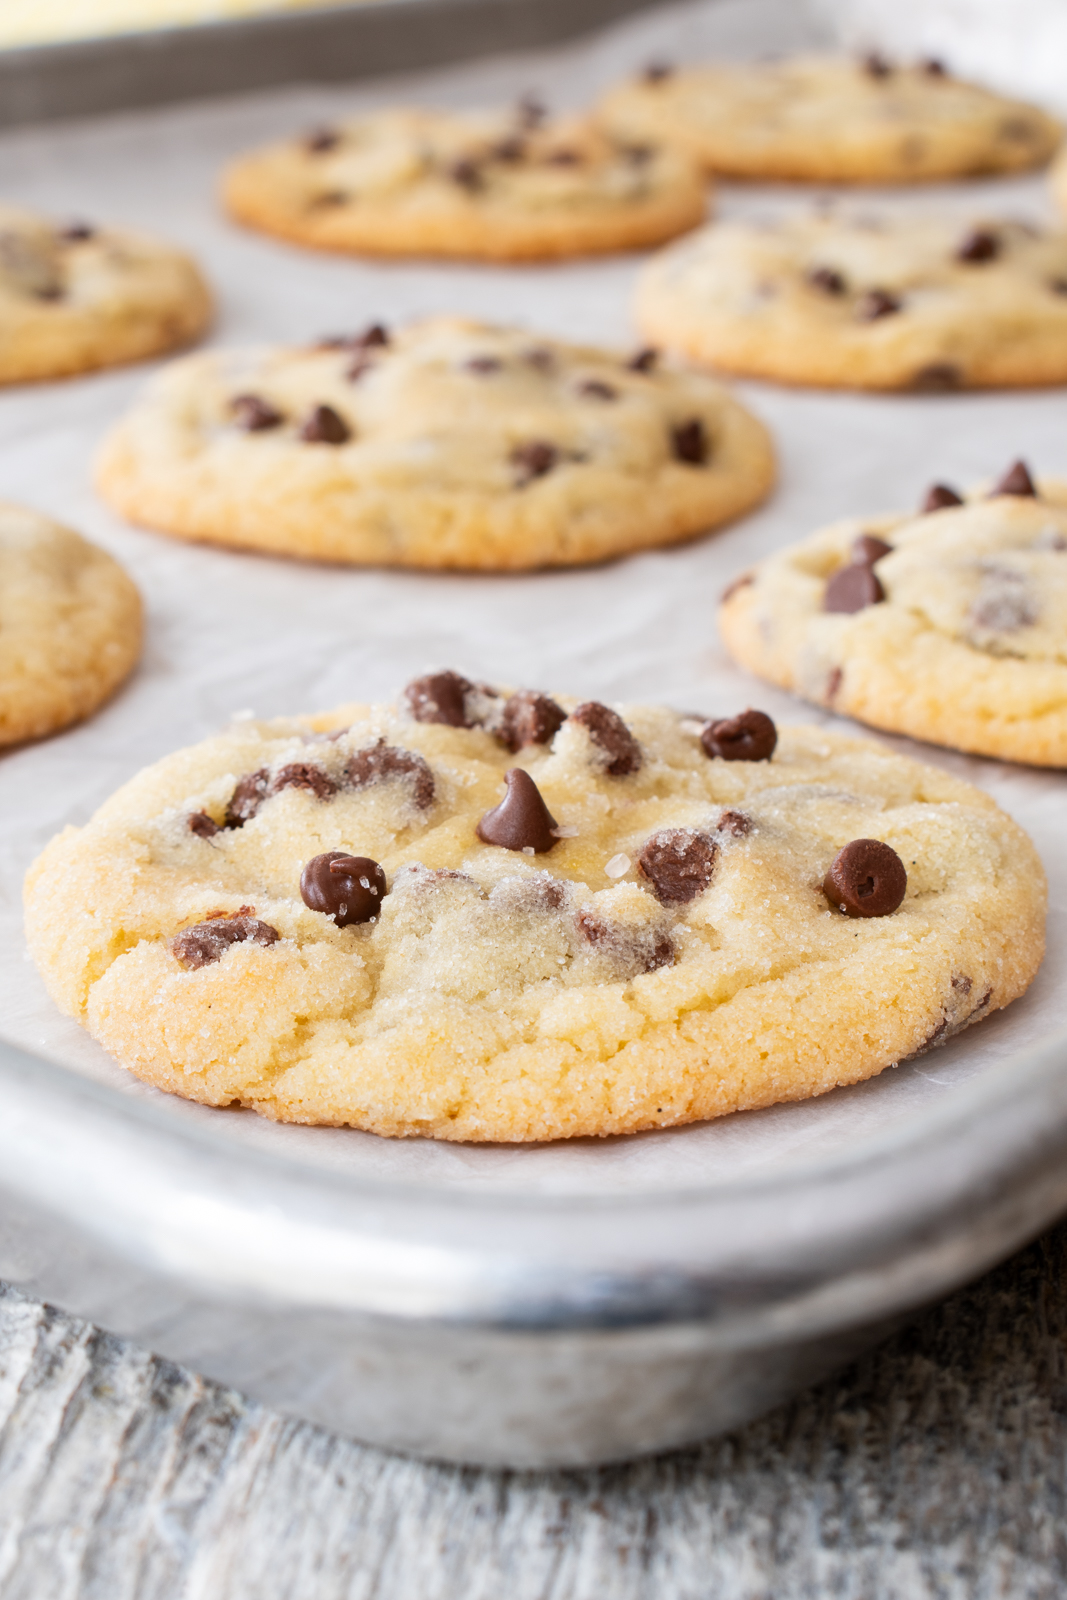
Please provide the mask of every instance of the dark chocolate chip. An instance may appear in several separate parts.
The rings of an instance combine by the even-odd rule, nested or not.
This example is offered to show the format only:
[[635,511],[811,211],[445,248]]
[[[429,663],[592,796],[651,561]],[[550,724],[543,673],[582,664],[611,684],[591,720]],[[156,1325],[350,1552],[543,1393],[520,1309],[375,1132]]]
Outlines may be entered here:
[[379,863],[370,858],[351,855],[343,851],[329,851],[314,857],[306,863],[301,874],[300,891],[305,904],[312,910],[333,916],[336,926],[343,927],[375,920],[380,913],[382,900],[388,892],[385,872]]
[[524,689],[511,695],[504,705],[500,735],[502,741],[512,753],[534,745],[547,745],[566,719],[566,714],[560,706],[547,695]]
[[852,614],[885,600],[885,590],[870,566],[855,562],[838,570],[828,581],[824,590],[823,611],[833,613]]
[[886,79],[892,74],[893,68],[884,56],[876,52],[870,52],[862,58],[862,68],[867,75],[875,79]]
[[920,509],[922,514],[928,514],[941,509],[963,505],[963,498],[949,486],[942,484],[934,484],[927,492]]
[[337,794],[338,786],[323,769],[311,763],[298,762],[288,764],[280,769],[270,785],[269,794],[273,797],[288,788],[298,788],[310,792],[320,801],[328,800]]
[[956,260],[969,263],[984,263],[995,259],[1001,252],[1001,240],[991,229],[975,228],[966,234],[955,251]]
[[453,162],[448,169],[448,175],[456,184],[472,193],[480,191],[483,186],[483,176],[480,164],[470,157],[463,157]]
[[995,485],[990,492],[990,497],[1005,495],[1024,497],[1037,497],[1037,490],[1025,462],[1020,459],[1015,462]]
[[544,104],[538,96],[529,92],[522,96],[517,103],[515,115],[520,127],[531,130],[539,126],[546,120],[547,110]]
[[963,381],[963,371],[957,364],[945,361],[928,363],[917,370],[912,379],[912,387],[920,391],[935,392],[949,391],[959,388]]
[[37,300],[45,302],[57,302],[65,298],[65,291],[60,285],[51,285],[37,289],[34,296]]
[[512,768],[504,775],[508,791],[500,804],[483,815],[476,828],[477,835],[483,842],[514,851],[532,849],[536,854],[550,851],[558,841],[553,831],[557,825],[550,813],[534,781],[526,771],[520,768]]
[[1067,295],[1067,278],[1057,278],[1050,281],[1048,285],[1051,292],[1058,295]]
[[240,828],[254,817],[269,793],[269,769],[262,768],[241,778],[236,786],[227,808],[225,823],[227,828]]
[[730,582],[721,594],[720,601],[723,604],[727,603],[735,594],[744,588],[752,585],[756,582],[754,573],[745,573]]
[[640,746],[621,717],[607,706],[597,702],[584,702],[571,713],[570,720],[586,729],[592,742],[607,759],[606,770],[611,776],[626,776],[640,771],[643,760]]
[[421,755],[398,747],[388,746],[381,739],[377,744],[358,751],[349,760],[343,770],[342,781],[343,787],[357,789],[392,780],[402,781],[410,787],[412,801],[419,810],[426,810],[432,805],[435,795],[435,782],[431,768]]
[[854,563],[860,563],[871,566],[891,552],[894,547],[877,536],[862,533],[854,539],[851,548],[851,558]]
[[355,350],[365,350],[373,348],[384,348],[389,346],[391,342],[388,330],[384,324],[375,323],[370,325],[362,333],[350,337],[344,340],[344,347]]
[[580,910],[575,917],[575,923],[579,933],[587,942],[595,947],[609,941],[611,936],[608,926],[604,921],[587,910]]
[[254,394],[249,393],[236,396],[230,401],[230,410],[236,424],[243,431],[252,432],[265,431],[280,426],[285,420],[283,414],[267,401]]
[[736,717],[709,721],[702,730],[700,736],[702,746],[709,758],[718,758],[730,761],[761,761],[770,759],[777,744],[777,731],[772,719],[763,712],[749,708]]
[[947,75],[947,70],[943,62],[936,58],[925,58],[921,64],[921,69],[928,77],[942,78]]
[[721,813],[718,824],[718,830],[737,838],[745,837],[751,833],[753,825],[750,818],[744,813],[728,808]]
[[516,471],[517,486],[521,487],[549,473],[557,462],[558,454],[556,447],[547,441],[534,440],[515,446],[511,451],[510,460]]
[[626,369],[644,374],[651,372],[657,364],[659,359],[659,351],[653,347],[644,347],[635,353],[626,363]]
[[315,154],[328,152],[336,147],[340,141],[340,136],[333,128],[323,127],[313,130],[307,134],[304,140],[304,147],[307,152]]
[[300,438],[306,442],[322,443],[336,446],[348,442],[351,437],[349,426],[334,408],[325,404],[319,404],[312,408],[300,430]]
[[196,836],[207,839],[213,837],[221,831],[220,827],[207,812],[202,810],[189,814],[187,821],[188,829]]
[[686,422],[675,426],[671,431],[671,443],[674,456],[678,461],[693,465],[704,465],[708,459],[710,447],[704,423],[701,418],[694,418]]
[[496,373],[502,370],[503,363],[497,357],[487,356],[474,356],[464,363],[464,370],[477,375],[487,375]]
[[184,928],[172,941],[172,950],[176,958],[188,969],[194,970],[218,961],[232,945],[239,943],[254,943],[267,948],[281,937],[275,928],[251,916],[238,915],[218,917]]
[[57,237],[63,243],[77,243],[86,242],[96,237],[97,229],[93,226],[79,221],[68,225],[59,230]]
[[675,69],[672,64],[661,61],[654,61],[647,64],[641,74],[641,80],[647,84],[657,84],[665,81],[674,75]]
[[654,833],[647,842],[638,860],[638,871],[650,881],[657,899],[663,904],[688,903],[710,885],[720,849],[710,835],[690,828],[666,828]]
[[468,729],[474,725],[467,715],[466,696],[474,687],[469,680],[449,669],[413,680],[403,692],[409,713],[415,721]]
[[548,153],[544,158],[545,163],[549,165],[568,167],[581,164],[583,158],[580,152],[572,148],[562,147]]
[[607,401],[612,401],[616,399],[618,394],[617,390],[605,382],[595,379],[589,379],[579,383],[578,392],[581,396]]
[[839,296],[845,294],[847,286],[845,279],[841,273],[834,269],[826,266],[821,266],[810,269],[807,275],[807,280],[810,285],[834,296]]
[[835,857],[824,880],[823,891],[833,905],[850,917],[878,917],[892,914],[904,900],[907,884],[906,870],[900,856],[885,843],[870,839],[857,839],[846,845]]
[[1005,582],[1004,587],[995,587],[979,596],[968,612],[971,626],[980,630],[1002,633],[1012,632],[1036,623],[1038,614],[1031,598],[1019,585],[1022,580],[1015,574],[1007,574],[1007,579],[1015,578],[1017,583]]
[[902,302],[899,297],[888,291],[878,288],[867,291],[859,297],[856,307],[856,318],[861,321],[873,321],[900,312],[902,308]]

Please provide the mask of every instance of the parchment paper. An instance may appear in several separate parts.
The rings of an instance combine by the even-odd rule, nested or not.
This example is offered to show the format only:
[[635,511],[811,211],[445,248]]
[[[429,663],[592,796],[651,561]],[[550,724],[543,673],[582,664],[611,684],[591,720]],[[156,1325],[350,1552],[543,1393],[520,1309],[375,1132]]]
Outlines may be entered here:
[[[126,527],[95,499],[88,475],[100,435],[131,401],[148,375],[143,368],[0,393],[0,493],[66,520],[122,558],[148,600],[148,643],[142,668],[118,698],[84,726],[0,757],[0,1030],[8,1039],[240,1142],[381,1178],[488,1191],[594,1193],[719,1183],[760,1165],[804,1159],[950,1094],[954,1085],[1060,1029],[1067,983],[1064,778],[889,740],[895,747],[983,785],[1033,834],[1052,884],[1049,957],[1029,995],[936,1053],[819,1100],[650,1135],[515,1149],[388,1141],[354,1131],[278,1127],[249,1114],[192,1106],[138,1085],[50,1002],[23,946],[19,897],[24,870],[52,833],[80,821],[141,766],[215,731],[239,710],[264,716],[322,709],[351,698],[390,698],[418,671],[449,664],[476,676],[607,699],[651,699],[725,715],[754,702],[782,722],[826,719],[731,667],[715,635],[714,608],[721,587],[749,561],[839,516],[914,505],[930,481],[976,482],[1023,454],[1038,471],[1067,474],[1063,393],[883,398],[741,386],[744,397],[775,431],[781,457],[781,488],[767,507],[728,531],[680,549],[577,572],[516,577],[423,576],[319,567],[195,547]],[[219,291],[218,343],[301,340],[445,309],[518,322],[536,330],[631,347],[628,301],[639,258],[521,269],[369,264],[306,253],[241,232],[223,220],[212,198],[219,163],[246,145],[394,98],[449,104],[492,103],[535,88],[558,107],[577,103],[654,55],[684,61],[714,52],[758,54],[792,47],[807,35],[803,14],[786,0],[726,0],[653,13],[579,46],[350,90],[310,87],[0,137],[0,195],[61,216],[144,226],[195,250]],[[1040,178],[854,197],[862,207],[1050,217]],[[811,202],[811,191],[722,187],[720,213],[766,213]]]

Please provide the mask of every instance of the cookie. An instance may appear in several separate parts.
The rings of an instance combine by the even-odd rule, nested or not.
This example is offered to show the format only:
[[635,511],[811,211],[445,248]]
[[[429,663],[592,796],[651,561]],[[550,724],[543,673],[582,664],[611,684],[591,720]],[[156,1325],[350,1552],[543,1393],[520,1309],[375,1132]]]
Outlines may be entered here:
[[499,570],[588,562],[689,537],[746,511],[766,495],[774,478],[773,454],[765,428],[710,379],[658,367],[650,352],[628,358],[461,320],[435,319],[392,334],[380,327],[316,347],[248,353],[209,352],[173,363],[104,446],[97,477],[103,495],[130,519],[184,537],[340,562]]
[[0,501],[0,746],[48,734],[91,714],[129,674],[141,654],[142,608],[138,591],[121,566],[104,551],[46,517],[16,505]]
[[823,214],[794,216],[772,221],[735,221],[701,231],[659,255],[646,267],[637,290],[637,317],[644,334],[656,344],[730,372],[798,384],[865,389],[946,389],[1057,384],[1067,381],[1067,234],[1040,231],[1024,223],[982,221],[964,224],[943,216],[882,217]]
[[1067,146],[1063,146],[1053,163],[1050,170],[1050,184],[1053,197],[1061,213],[1067,214]]
[[140,235],[78,223],[58,227],[30,213],[4,206],[0,208],[0,383],[48,379],[134,361],[177,348],[203,333],[212,312],[211,296],[194,262],[174,247]]
[[719,612],[719,629],[732,655],[756,674],[815,702],[881,729],[981,755],[1050,767],[1067,767],[1067,485],[1041,481],[1037,494],[1024,463],[1016,463],[993,490],[965,498],[942,484],[931,490],[920,514],[846,520],[774,555],[730,585]]
[[900,183],[1027,170],[1048,160],[1062,138],[1061,124],[1041,110],[949,76],[936,61],[898,66],[876,55],[861,59],[811,55],[775,61],[734,63],[679,70],[653,64],[638,79],[611,90],[598,109],[603,123],[620,139],[674,141],[714,172],[737,178],[825,182]]
[[242,725],[148,768],[114,795],[83,829],[68,828],[49,845],[26,879],[29,946],[55,1000],[131,1071],[156,1087],[210,1104],[246,1106],[274,1119],[452,1140],[522,1141],[635,1132],[805,1097],[866,1078],[983,1018],[1025,991],[1042,957],[1045,890],[1041,864],[1027,836],[979,789],[868,742],[813,728],[778,728],[759,710],[711,720],[652,706],[611,707],[528,690],[509,693],[442,671],[410,684],[399,708],[351,706],[319,716]]
[[682,151],[645,140],[617,139],[585,119],[544,120],[540,108],[527,101],[514,112],[474,114],[419,110],[394,110],[372,113],[248,155],[232,164],[223,181],[224,202],[234,218],[262,231],[314,247],[353,253],[474,258],[501,261],[535,260],[632,249],[662,242],[699,224],[707,212],[707,183],[697,163]]

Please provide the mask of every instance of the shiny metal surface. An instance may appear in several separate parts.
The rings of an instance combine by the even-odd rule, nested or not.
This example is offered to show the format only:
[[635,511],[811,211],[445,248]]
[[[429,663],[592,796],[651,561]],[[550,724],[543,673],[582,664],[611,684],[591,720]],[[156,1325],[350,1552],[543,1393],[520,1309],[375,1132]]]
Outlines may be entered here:
[[431,1457],[520,1466],[608,1461],[697,1439],[757,1414],[859,1349],[892,1321],[998,1260],[1067,1206],[1067,1037],[954,1088],[941,1103],[830,1159],[676,1193],[598,1199],[438,1193],[358,1180],[267,1157],[171,1119],[163,1102],[140,1104],[8,1046],[0,1048],[0,1276],[275,1405],[366,1441]]

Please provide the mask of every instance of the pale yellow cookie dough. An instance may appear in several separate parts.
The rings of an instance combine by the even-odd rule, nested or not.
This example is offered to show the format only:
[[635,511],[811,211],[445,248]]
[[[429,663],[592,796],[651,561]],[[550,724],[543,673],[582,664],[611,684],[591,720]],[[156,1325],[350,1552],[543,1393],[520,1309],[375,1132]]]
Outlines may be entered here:
[[178,348],[201,335],[211,318],[211,296],[193,260],[172,246],[134,233],[84,224],[57,225],[22,210],[0,205],[0,383],[48,379],[134,361]]
[[121,566],[104,551],[46,517],[16,505],[0,501],[0,746],[45,735],[91,714],[129,674],[141,653],[142,607],[138,591]]
[[373,113],[240,158],[225,173],[222,195],[231,214],[252,227],[314,247],[356,253],[435,256],[521,261],[632,249],[660,243],[699,224],[707,212],[707,183],[697,163],[678,149],[612,137],[587,120],[572,118],[524,127],[521,112],[461,113],[423,110],[395,110]]
[[1062,127],[1045,112],[922,65],[900,66],[882,60],[812,55],[776,61],[733,63],[649,73],[608,93],[598,109],[603,123],[621,138],[671,140],[701,160],[710,171],[737,178],[826,182],[899,183],[1025,170],[1047,162],[1062,137]]
[[[25,891],[29,946],[55,1000],[132,1072],[160,1088],[214,1105],[241,1104],[277,1120],[351,1125],[389,1135],[506,1142],[627,1133],[810,1096],[869,1077],[1007,1004],[1025,990],[1042,959],[1045,885],[1031,841],[982,791],[875,745],[814,728],[781,728],[772,760],[709,759],[697,723],[663,707],[618,707],[636,747],[621,763],[589,733],[589,712],[558,696],[568,716],[551,741],[511,753],[494,730],[508,725],[502,695],[467,685],[465,726],[428,725],[390,707],[349,706],[310,718],[246,724],[151,766],[117,792],[86,826],[60,833],[30,870]],[[851,918],[829,903],[820,885],[844,844],[871,838],[888,843],[907,869],[906,897],[890,915]],[[306,862],[328,850],[354,852],[382,865],[387,889],[375,920],[343,927],[300,897]],[[481,842],[476,825],[501,800],[504,772],[517,766],[533,777],[554,820],[556,842],[538,854]],[[670,828],[701,841],[706,869],[698,893],[671,900],[638,867],[653,835]],[[199,967],[186,954],[206,922],[242,935]]]
[[670,350],[729,372],[795,384],[872,389],[1028,386],[1067,383],[1067,233],[1045,232],[1018,222],[981,220],[967,223],[943,216],[880,217],[829,213],[726,223],[703,230],[653,258],[639,280],[635,315],[646,338]]
[[[718,617],[723,640],[736,659],[763,678],[870,725],[964,751],[1042,766],[1067,767],[1067,484],[1042,482],[1040,499],[1004,494],[914,517],[902,515],[843,520],[759,564],[728,590]],[[886,597],[849,615],[824,611],[826,580],[849,563],[852,543],[862,533],[875,534],[894,548],[872,566]]]
[[[774,481],[773,453],[766,429],[719,386],[701,375],[664,369],[636,370],[624,356],[561,343],[524,332],[442,317],[388,335],[372,332],[342,348],[283,349],[256,353],[212,352],[183,359],[158,376],[139,405],[107,440],[98,467],[98,487],[112,505],[136,522],[184,537],[334,561],[503,570],[592,561],[693,536],[738,515],[763,499]],[[307,424],[326,406],[341,443],[307,441]],[[270,407],[266,419],[247,410],[253,405]]]

